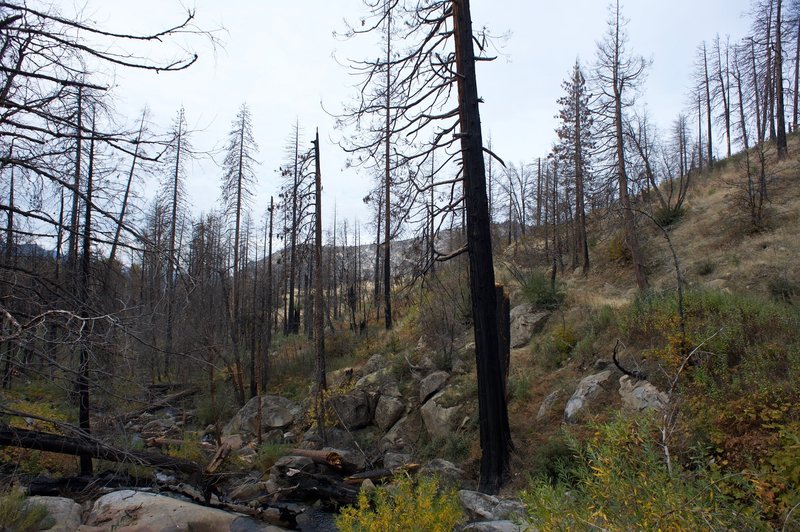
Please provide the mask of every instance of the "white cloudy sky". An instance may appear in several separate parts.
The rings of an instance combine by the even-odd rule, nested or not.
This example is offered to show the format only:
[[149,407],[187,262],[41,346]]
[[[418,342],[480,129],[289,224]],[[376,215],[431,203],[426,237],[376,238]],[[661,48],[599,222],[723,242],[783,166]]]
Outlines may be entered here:
[[[315,126],[320,128],[327,223],[335,201],[339,215],[364,220],[370,215],[362,203],[370,178],[344,167],[344,155],[328,138],[333,135],[333,120],[321,107],[335,111],[354,92],[352,76],[333,59],[375,57],[379,53],[364,43],[358,45],[337,40],[332,32],[344,29],[343,19],[357,20],[362,12],[361,0],[185,0],[186,5],[176,0],[60,0],[56,2],[66,15],[82,7],[85,15],[105,27],[146,32],[174,23],[188,6],[196,8],[198,26],[208,29],[224,27],[218,34],[222,45],[215,51],[203,38],[186,41],[200,56],[198,63],[185,72],[163,74],[117,72],[115,93],[119,109],[133,118],[146,103],[152,110],[154,121],[166,127],[179,107],[184,104],[190,125],[203,130],[195,134],[194,147],[205,150],[221,144],[241,102],[247,102],[253,113],[256,137],[260,147],[259,188],[254,208],[259,214],[277,188],[277,172],[292,125],[297,118],[310,142]],[[494,34],[509,33],[497,62],[479,64],[478,87],[485,102],[481,109],[484,135],[491,133],[494,150],[507,161],[526,162],[546,154],[554,139],[556,100],[561,94],[561,84],[577,57],[585,64],[594,60],[596,44],[606,30],[607,4],[606,0],[472,0],[474,26],[487,26]],[[716,33],[737,39],[747,32],[748,18],[744,16],[751,0],[627,0],[622,7],[629,21],[630,50],[653,60],[642,98],[654,120],[664,128],[684,107],[696,46],[703,40],[712,40]],[[196,211],[212,209],[217,203],[220,171],[207,162],[193,166],[187,187]]]

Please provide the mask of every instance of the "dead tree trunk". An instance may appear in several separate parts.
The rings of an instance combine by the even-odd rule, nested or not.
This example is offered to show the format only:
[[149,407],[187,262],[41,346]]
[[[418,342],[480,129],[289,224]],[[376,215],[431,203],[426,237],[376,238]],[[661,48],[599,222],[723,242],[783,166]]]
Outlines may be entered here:
[[481,456],[479,490],[486,493],[496,493],[508,476],[510,453],[513,447],[509,425],[503,382],[503,364],[499,356],[499,343],[497,323],[497,311],[488,204],[473,43],[472,25],[469,0],[452,1],[456,65],[458,85],[460,134],[469,256],[470,283],[476,353],[479,406]]

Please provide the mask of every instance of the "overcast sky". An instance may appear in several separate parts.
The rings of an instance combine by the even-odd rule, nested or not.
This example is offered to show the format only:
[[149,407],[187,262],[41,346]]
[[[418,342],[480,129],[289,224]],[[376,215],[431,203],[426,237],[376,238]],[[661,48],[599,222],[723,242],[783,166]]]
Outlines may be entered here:
[[[187,5],[174,0],[89,0],[85,2],[57,0],[66,15],[85,5],[84,14],[100,25],[117,30],[148,32],[180,21],[186,5],[196,8],[198,26],[204,29],[225,28],[217,33],[222,45],[215,50],[204,38],[182,40],[201,57],[188,71],[173,73],[116,72],[115,96],[119,112],[134,118],[145,104],[151,108],[153,121],[166,128],[181,105],[185,106],[189,125],[199,130],[194,139],[195,149],[208,149],[222,145],[241,102],[247,102],[252,111],[261,164],[258,169],[259,185],[254,210],[259,216],[278,187],[277,167],[285,160],[283,151],[296,118],[300,124],[307,144],[318,126],[321,134],[325,222],[328,227],[334,203],[341,217],[366,219],[371,216],[361,200],[369,185],[369,176],[344,168],[344,155],[333,142],[333,120],[323,109],[335,111],[355,93],[353,77],[335,59],[375,57],[380,53],[365,41],[350,44],[334,37],[333,32],[344,30],[343,19],[357,20],[364,11],[360,0],[289,1],[281,0],[186,0]],[[608,10],[605,0],[538,1],[534,0],[472,0],[474,27],[487,26],[493,34],[508,34],[496,62],[479,64],[478,89],[485,102],[481,108],[484,138],[491,134],[494,151],[508,162],[530,162],[547,153],[555,138],[557,103],[563,81],[577,58],[585,65],[594,61],[596,45],[606,31]],[[652,60],[642,98],[655,122],[664,129],[684,107],[696,49],[701,40],[711,41],[717,33],[737,39],[747,33],[749,0],[629,0],[623,3],[623,14],[628,18],[629,50]],[[195,212],[206,211],[218,205],[220,169],[202,161],[191,168],[187,186]]]

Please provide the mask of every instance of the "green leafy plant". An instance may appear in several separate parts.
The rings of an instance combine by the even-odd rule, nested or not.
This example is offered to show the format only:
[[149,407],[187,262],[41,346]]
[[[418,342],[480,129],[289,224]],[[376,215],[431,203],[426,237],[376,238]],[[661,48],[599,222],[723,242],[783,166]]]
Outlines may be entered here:
[[336,527],[343,532],[404,532],[410,530],[423,530],[431,532],[450,532],[464,517],[455,492],[451,490],[441,490],[437,478],[426,477],[414,479],[405,476],[401,476],[389,486],[379,487],[368,495],[364,490],[360,490],[356,506],[344,507],[336,520]]
[[16,489],[0,495],[0,530],[4,531],[25,532],[32,532],[42,529],[40,526],[44,520],[49,516],[45,506],[26,503],[26,498],[22,491]]
[[538,308],[549,310],[553,310],[559,307],[563,303],[564,297],[564,293],[559,290],[558,283],[554,287],[551,280],[543,271],[535,270],[523,281],[521,288],[524,295],[531,304]]
[[560,475],[555,483],[552,475],[535,478],[523,495],[532,524],[542,530],[602,529],[607,530],[693,530],[722,529],[763,530],[768,528],[755,507],[743,507],[734,499],[719,491],[706,470],[668,472],[655,435],[655,421],[648,417],[620,417],[609,423],[594,426],[595,435],[583,446],[571,445],[576,457],[569,470],[574,479],[566,483]]

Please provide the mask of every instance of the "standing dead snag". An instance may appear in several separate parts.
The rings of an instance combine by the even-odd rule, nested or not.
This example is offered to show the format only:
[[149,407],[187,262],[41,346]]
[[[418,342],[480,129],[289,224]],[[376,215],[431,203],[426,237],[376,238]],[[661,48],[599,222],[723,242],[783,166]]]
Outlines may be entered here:
[[317,399],[316,407],[318,428],[323,445],[327,444],[324,422],[324,396],[327,388],[325,355],[324,348],[324,323],[323,318],[324,306],[323,299],[322,260],[321,181],[320,151],[318,130],[314,140],[315,172],[315,243],[314,252],[315,256],[314,265],[314,332],[316,359],[315,379]]
[[499,356],[500,346],[497,323],[495,286],[486,182],[474,56],[472,26],[469,0],[452,1],[458,86],[461,147],[469,256],[470,283],[476,353],[480,427],[480,438],[482,451],[479,490],[488,493],[496,493],[508,475],[510,453],[512,446],[504,389],[504,365]]

